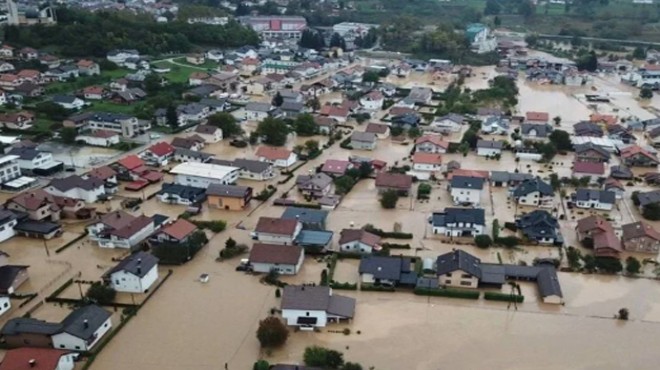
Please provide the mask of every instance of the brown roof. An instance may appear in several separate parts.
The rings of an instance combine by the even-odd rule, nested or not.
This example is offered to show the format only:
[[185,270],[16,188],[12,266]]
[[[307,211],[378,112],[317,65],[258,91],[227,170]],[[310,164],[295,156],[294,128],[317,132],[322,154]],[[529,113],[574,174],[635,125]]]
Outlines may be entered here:
[[547,122],[549,119],[549,114],[546,112],[537,112],[531,111],[526,113],[526,120],[529,121],[540,121]]
[[28,210],[36,210],[42,207],[47,204],[53,204],[54,202],[53,197],[42,189],[35,189],[35,190],[24,192],[17,195],[9,200],[9,202],[13,202]]
[[261,233],[284,235],[288,235],[292,236],[295,232],[298,225],[298,221],[294,219],[284,219],[265,217],[260,217],[256,226],[255,231]]
[[351,165],[351,162],[342,160],[329,159],[325,161],[325,162],[321,170],[322,172],[336,174],[344,174],[348,170]]
[[381,187],[394,188],[402,190],[409,190],[412,184],[412,177],[408,175],[395,173],[390,173],[382,172],[377,175],[375,183],[376,187]]
[[174,222],[163,228],[162,232],[178,240],[182,240],[183,239],[197,230],[197,226],[194,224],[184,219],[179,219]]
[[302,252],[302,248],[298,246],[275,245],[269,244],[255,243],[250,251],[249,260],[252,263],[261,263],[284,264],[296,265],[300,259]]
[[37,70],[29,69],[26,69],[19,71],[17,75],[20,77],[27,78],[36,78],[40,76],[40,72]]
[[201,134],[214,135],[215,133],[218,129],[217,127],[210,125],[198,125],[194,131]]
[[438,135],[424,135],[415,140],[415,144],[419,144],[426,143],[428,142],[448,150],[449,144],[450,143],[444,140],[443,140],[442,136]]
[[81,60],[77,63],[78,67],[88,68],[94,66],[96,63],[94,61],[88,60],[82,59],[84,60]]
[[615,124],[617,121],[618,119],[619,118],[613,115],[601,114],[597,114],[595,113],[590,115],[590,121],[595,123],[599,123],[602,122],[608,124]]
[[340,234],[339,244],[342,244],[354,241],[358,241],[373,248],[379,249],[381,247],[379,245],[382,238],[378,236],[362,229],[343,229]]
[[100,222],[107,226],[108,228],[113,229],[119,229],[123,228],[131,223],[135,221],[136,217],[125,212],[126,211],[118,210],[103,215],[100,219]]
[[593,174],[601,175],[605,173],[605,168],[603,163],[595,162],[583,162],[577,161],[579,162],[574,162],[573,168],[573,172]]
[[[71,351],[48,348],[37,348],[23,347],[25,348],[10,349],[5,355],[0,366],[0,370],[53,370],[58,369],[59,362],[61,357],[71,352]],[[34,360],[33,365],[29,362]]]
[[604,218],[598,215],[592,215],[578,220],[576,229],[581,233],[589,233],[600,232],[605,231],[611,229],[611,224]]
[[119,238],[129,238],[137,233],[153,222],[153,218],[141,215],[128,225],[120,229],[114,230],[109,231],[109,234],[117,236]]
[[637,145],[631,145],[631,146],[621,149],[620,153],[622,158],[626,159],[627,158],[632,157],[639,154],[647,157],[653,160],[658,161],[656,156],[653,154],[644,149]]
[[367,132],[378,134],[385,134],[389,130],[389,126],[384,124],[373,123],[369,123],[364,131]]
[[390,109],[389,114],[392,116],[404,115],[405,114],[413,113],[417,112],[414,109],[406,107],[399,107],[395,106]]
[[616,257],[618,253],[622,250],[620,240],[616,236],[613,230],[609,230],[607,231],[598,233],[593,236],[593,244],[596,256],[611,257]]
[[636,222],[628,224],[622,226],[623,233],[622,240],[625,241],[641,237],[648,237],[658,241],[660,241],[660,234],[653,226],[641,221]]
[[441,164],[442,162],[442,158],[440,154],[429,153],[419,152],[414,153],[414,154],[412,158],[412,162],[414,163],[429,164]]
[[83,92],[85,94],[101,94],[104,92],[104,88],[100,86],[89,86],[85,88],[84,87]]
[[189,78],[192,79],[197,79],[202,80],[207,79],[211,77],[208,73],[202,72],[192,72]]
[[260,146],[257,150],[256,155],[259,157],[263,157],[269,160],[284,160],[288,159],[291,154],[291,151],[285,148],[281,147],[264,146]]

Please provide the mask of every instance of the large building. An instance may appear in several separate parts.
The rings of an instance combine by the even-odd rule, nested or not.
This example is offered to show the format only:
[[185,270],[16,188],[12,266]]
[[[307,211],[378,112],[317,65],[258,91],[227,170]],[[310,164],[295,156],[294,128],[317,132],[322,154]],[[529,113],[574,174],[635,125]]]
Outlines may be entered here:
[[175,183],[188,186],[203,188],[207,188],[212,184],[222,184],[220,185],[234,184],[238,179],[240,168],[236,167],[205,163],[189,162],[178,164],[169,173],[176,175]]
[[251,17],[245,17],[240,20],[245,25],[249,26],[256,32],[265,38],[296,39],[300,39],[303,31],[307,28],[307,23],[305,18],[300,16],[255,16]]

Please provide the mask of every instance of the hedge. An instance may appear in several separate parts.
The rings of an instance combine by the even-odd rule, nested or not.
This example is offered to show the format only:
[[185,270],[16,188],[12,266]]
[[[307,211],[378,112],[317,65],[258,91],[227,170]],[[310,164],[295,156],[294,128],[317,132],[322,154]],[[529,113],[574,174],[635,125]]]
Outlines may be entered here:
[[395,232],[387,232],[377,228],[373,227],[373,225],[365,225],[364,230],[384,238],[401,239],[410,239],[414,238],[412,233]]
[[395,292],[395,288],[394,287],[386,286],[380,286],[369,284],[362,284],[360,288],[361,291],[368,291],[389,292]]
[[330,283],[330,287],[334,289],[343,290],[357,290],[357,284],[352,284],[347,282],[343,283],[335,282],[334,281]]
[[452,289],[437,289],[419,288],[415,288],[413,293],[417,295],[432,296],[437,296],[453,298],[472,299],[479,299],[480,295],[479,291],[456,290]]
[[345,259],[343,258],[350,259],[360,259],[362,258],[362,254],[356,253],[342,252],[338,252],[337,255],[339,259]]
[[218,233],[224,231],[226,228],[226,222],[222,220],[205,221],[199,220],[188,220],[192,223],[195,224],[198,228],[203,229],[208,229],[214,233]]
[[485,292],[484,295],[484,299],[489,300],[495,301],[512,302],[523,303],[524,301],[524,296],[522,295],[514,295],[496,292]]
[[84,233],[75,238],[62,246],[56,249],[55,252],[57,254],[61,253],[63,251],[73,245],[80,240],[86,237],[88,234],[87,230],[85,230]]
[[381,243],[381,245],[383,248],[394,249],[411,249],[411,248],[410,244],[405,244],[387,243]]

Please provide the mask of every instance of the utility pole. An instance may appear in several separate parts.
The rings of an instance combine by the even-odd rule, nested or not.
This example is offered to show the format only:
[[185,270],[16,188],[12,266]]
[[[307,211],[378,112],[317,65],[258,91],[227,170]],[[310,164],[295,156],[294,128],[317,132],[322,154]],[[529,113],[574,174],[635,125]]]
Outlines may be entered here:
[[47,245],[47,241],[44,237],[43,242],[44,246],[46,254],[47,254],[47,257],[50,257],[50,253]]

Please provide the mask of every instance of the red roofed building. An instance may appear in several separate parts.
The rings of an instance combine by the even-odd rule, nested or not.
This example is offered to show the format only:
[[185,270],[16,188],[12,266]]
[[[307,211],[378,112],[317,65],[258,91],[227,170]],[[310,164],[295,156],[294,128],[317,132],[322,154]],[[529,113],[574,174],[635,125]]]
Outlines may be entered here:
[[7,351],[0,365],[0,370],[71,370],[74,368],[76,359],[78,354],[70,351],[47,348],[37,348],[26,347],[22,348],[18,348]]
[[154,239],[160,242],[180,243],[184,243],[188,241],[191,236],[198,230],[198,227],[194,224],[184,219],[180,218],[174,222],[164,227],[158,232],[156,234]]
[[95,62],[91,60],[83,60],[85,59],[78,61],[77,66],[79,70],[79,74],[82,75],[86,76],[99,75],[100,73],[100,69],[99,65]]
[[382,109],[384,98],[383,94],[377,90],[373,90],[360,98],[360,103],[365,109],[370,110],[378,110]]
[[601,114],[597,114],[595,113],[590,115],[590,121],[594,123],[606,123],[604,124],[611,125],[616,124],[618,117],[617,117],[613,115]]
[[625,250],[635,252],[657,254],[660,250],[660,234],[654,227],[647,223],[642,221],[627,224],[622,226],[623,235],[621,239]]
[[295,219],[282,219],[266,217],[261,217],[258,222],[255,228],[254,235],[255,239],[263,243],[289,245],[293,245],[296,238],[302,229],[302,223]]
[[382,238],[365,230],[361,229],[344,229],[340,232],[339,247],[342,252],[348,252],[369,254],[374,251],[378,251],[382,249],[380,243]]
[[290,275],[295,275],[301,268],[304,258],[304,251],[302,247],[290,245],[278,245],[257,243],[252,246],[248,260],[254,272],[267,273],[274,270],[281,274]]
[[416,139],[415,144],[415,152],[432,153],[440,153],[445,154],[449,146],[449,142],[443,140],[442,136],[438,135],[424,135]]
[[579,219],[576,228],[578,240],[584,244],[593,246],[594,254],[599,257],[612,257],[617,258],[622,250],[621,242],[616,235],[612,226],[609,221],[598,215],[595,215]]
[[637,145],[631,145],[631,146],[621,149],[620,153],[622,161],[626,166],[631,167],[656,167],[659,163],[657,156],[644,149]]
[[375,185],[379,192],[383,192],[389,190],[394,190],[401,194],[407,195],[409,192],[412,185],[412,176],[396,173],[392,173],[380,172],[376,178]]
[[134,247],[141,243],[154,232],[155,226],[153,218],[142,215],[136,218],[126,225],[120,228],[103,230],[97,234],[97,240],[100,247],[105,248],[118,248],[129,249]]
[[159,166],[163,166],[167,165],[169,160],[174,156],[175,147],[170,144],[166,142],[160,142],[151,146],[146,150],[142,154],[142,156],[148,164]]
[[287,168],[293,165],[298,159],[297,154],[283,147],[261,146],[257,150],[256,155],[259,161],[272,163],[276,167]]
[[105,96],[105,90],[103,87],[99,86],[89,86],[85,88],[82,91],[84,99],[91,100],[102,100]]
[[597,180],[605,174],[605,167],[604,163],[600,162],[574,162],[573,167],[572,175],[577,178],[588,177],[590,178],[590,183],[597,183]]
[[549,114],[546,112],[537,112],[531,111],[526,113],[526,117],[525,118],[526,122],[533,123],[548,123],[549,119]]
[[325,104],[321,109],[319,113],[322,115],[335,119],[338,123],[344,123],[347,121],[349,114],[349,108],[345,106],[337,106],[329,104]]
[[412,155],[413,171],[419,171],[424,172],[433,173],[441,171],[442,159],[440,154],[432,153],[417,152]]
[[349,161],[331,159],[327,159],[321,169],[321,172],[325,173],[331,176],[341,176],[345,174],[347,170],[354,168],[353,164]]

